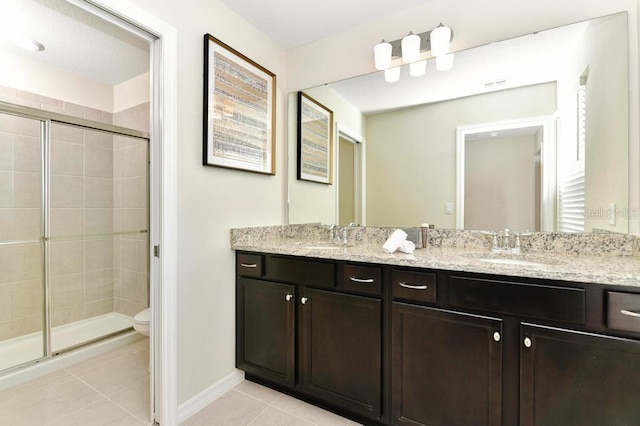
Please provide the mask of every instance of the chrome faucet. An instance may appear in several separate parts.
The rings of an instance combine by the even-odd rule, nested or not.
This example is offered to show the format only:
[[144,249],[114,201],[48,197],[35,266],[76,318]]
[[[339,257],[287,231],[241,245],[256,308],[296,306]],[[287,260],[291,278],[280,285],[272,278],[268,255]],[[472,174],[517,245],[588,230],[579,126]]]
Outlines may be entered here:
[[[503,232],[499,233],[495,232],[488,234],[492,236],[492,245],[491,250],[494,252],[505,252],[517,254],[521,254],[521,236],[527,236],[532,235],[526,231],[525,233],[521,233],[510,231],[509,229],[505,229]],[[513,247],[511,242],[513,239]]]

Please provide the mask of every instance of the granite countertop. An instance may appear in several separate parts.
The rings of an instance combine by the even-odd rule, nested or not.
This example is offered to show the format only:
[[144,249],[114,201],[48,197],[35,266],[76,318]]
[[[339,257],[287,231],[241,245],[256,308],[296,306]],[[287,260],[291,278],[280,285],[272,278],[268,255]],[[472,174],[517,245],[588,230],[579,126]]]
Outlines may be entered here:
[[[325,239],[303,238],[296,236],[269,236],[263,235],[259,238],[236,238],[232,236],[231,249],[238,250],[348,261],[467,272],[522,277],[636,287],[640,287],[640,260],[637,256],[610,254],[599,255],[581,254],[569,254],[554,252],[534,252],[518,254],[494,253],[482,247],[429,247],[415,250],[413,254],[397,252],[390,254],[384,253],[380,241],[355,241],[350,245],[332,244]],[[513,263],[493,263],[486,258],[502,259],[497,262],[513,260]]]

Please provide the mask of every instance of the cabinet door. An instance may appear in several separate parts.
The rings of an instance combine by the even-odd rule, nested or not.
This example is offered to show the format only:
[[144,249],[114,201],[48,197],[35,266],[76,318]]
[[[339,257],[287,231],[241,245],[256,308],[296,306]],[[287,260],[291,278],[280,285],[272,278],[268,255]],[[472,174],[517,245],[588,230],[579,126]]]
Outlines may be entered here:
[[239,278],[237,286],[236,337],[236,366],[248,373],[285,384],[293,386],[295,378],[295,286],[244,278]]
[[533,425],[640,425],[640,341],[629,340],[524,324],[521,328],[521,379],[520,402],[520,424],[524,426]]
[[379,299],[311,289],[306,289],[303,296],[301,354],[301,378],[303,391],[349,410],[363,414],[369,417],[379,418],[381,410],[381,381],[382,373],[381,356],[382,348],[381,344],[382,316],[381,303]]
[[392,308],[392,422],[397,425],[421,425],[440,426],[463,425],[501,425],[502,373],[502,343],[501,320],[492,318],[458,313],[394,302]]

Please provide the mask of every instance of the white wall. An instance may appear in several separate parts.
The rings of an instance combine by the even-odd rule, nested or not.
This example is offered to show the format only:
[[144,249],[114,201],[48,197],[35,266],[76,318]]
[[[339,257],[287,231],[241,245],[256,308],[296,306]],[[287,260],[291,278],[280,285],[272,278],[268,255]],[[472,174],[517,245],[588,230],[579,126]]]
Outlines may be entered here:
[[114,86],[113,87],[113,112],[116,113],[127,109],[150,101],[150,73],[146,72],[138,76]]
[[367,183],[366,220],[367,225],[382,226],[417,226],[425,221],[439,228],[456,228],[455,214],[445,214],[445,203],[454,203],[454,212],[456,199],[456,127],[551,115],[556,111],[556,83],[547,83],[537,85],[494,92],[367,116],[367,136],[366,179]]
[[[288,91],[295,91],[367,73],[374,71],[373,60],[373,46],[383,38],[390,40],[399,39],[409,31],[422,32],[432,28],[442,22],[450,26],[455,33],[451,50],[457,51],[537,31],[622,11],[629,11],[629,83],[630,103],[629,116],[633,118],[630,123],[629,148],[630,163],[629,180],[631,184],[629,202],[630,207],[640,211],[640,157],[638,91],[639,76],[638,63],[639,50],[638,39],[638,17],[636,0],[584,0],[579,2],[571,1],[543,0],[532,1],[492,0],[479,2],[474,0],[432,0],[419,7],[387,17],[326,39],[305,45],[288,51]],[[640,219],[630,222],[630,232],[640,232]]]
[[[235,295],[234,252],[229,249],[229,229],[235,227],[281,224],[285,222],[286,168],[286,56],[282,49],[217,0],[193,0],[180,2],[149,0],[130,0],[137,6],[177,29],[178,39],[178,188],[178,263],[177,267],[178,315],[178,399],[181,404],[231,373],[235,367]],[[272,176],[214,167],[202,167],[203,36],[209,33],[276,74],[276,175]]]

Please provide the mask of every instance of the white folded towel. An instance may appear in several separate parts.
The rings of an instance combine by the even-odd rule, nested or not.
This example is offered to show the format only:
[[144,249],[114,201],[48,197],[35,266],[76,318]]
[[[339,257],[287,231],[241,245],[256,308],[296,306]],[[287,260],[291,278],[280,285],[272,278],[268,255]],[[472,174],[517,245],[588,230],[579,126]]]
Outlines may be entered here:
[[406,241],[407,233],[399,229],[396,229],[383,245],[383,249],[385,253],[391,253],[395,252],[404,241]]
[[409,240],[405,240],[399,245],[398,250],[399,251],[404,253],[411,254],[413,253],[416,247],[414,243],[413,242]]

